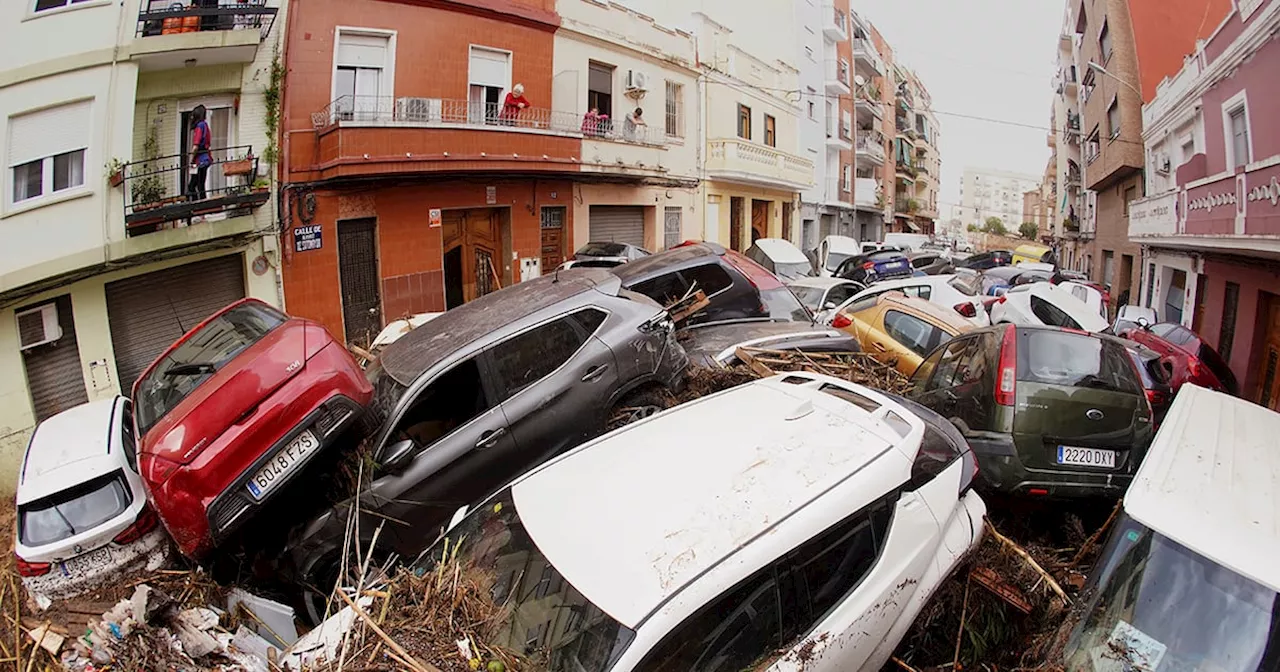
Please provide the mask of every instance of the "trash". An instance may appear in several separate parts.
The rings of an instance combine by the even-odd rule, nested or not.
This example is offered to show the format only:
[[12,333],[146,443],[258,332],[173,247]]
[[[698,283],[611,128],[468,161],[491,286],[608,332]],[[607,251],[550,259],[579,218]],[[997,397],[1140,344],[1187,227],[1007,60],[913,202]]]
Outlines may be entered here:
[[193,658],[199,658],[222,649],[220,642],[208,632],[218,626],[218,615],[210,609],[194,608],[181,611],[173,623],[174,633],[182,644],[183,651]]
[[250,625],[257,633],[279,648],[285,649],[299,640],[294,621],[295,617],[293,608],[277,602],[257,596],[237,588],[228,592],[227,607],[229,612],[236,614],[239,607],[249,614]]
[[[284,652],[280,662],[280,666],[293,670],[304,670],[325,661],[335,660],[346,636],[357,619],[356,612],[349,607],[344,607],[300,638]],[[362,608],[368,607],[374,600],[369,596],[362,596],[355,601]]]
[[28,636],[40,647],[52,654],[57,656],[65,640],[63,636],[51,631],[49,623],[28,631]]

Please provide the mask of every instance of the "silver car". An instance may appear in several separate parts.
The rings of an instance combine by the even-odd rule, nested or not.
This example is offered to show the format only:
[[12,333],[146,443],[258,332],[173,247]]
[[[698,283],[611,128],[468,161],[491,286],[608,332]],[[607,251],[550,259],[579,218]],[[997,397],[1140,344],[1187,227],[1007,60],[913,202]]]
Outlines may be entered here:
[[[376,555],[412,558],[433,542],[456,509],[480,501],[523,472],[621,423],[656,413],[681,385],[688,358],[674,336],[674,325],[665,309],[645,296],[621,289],[621,280],[607,270],[587,268],[567,270],[508,287],[449,311],[389,344],[369,373],[375,392],[369,408],[382,425],[368,440],[376,470],[360,495],[360,533],[366,546],[381,521],[390,521],[380,535]],[[289,555],[298,585],[309,586],[302,598],[309,617],[319,620],[329,590],[336,584],[350,499],[313,518],[290,542]]]

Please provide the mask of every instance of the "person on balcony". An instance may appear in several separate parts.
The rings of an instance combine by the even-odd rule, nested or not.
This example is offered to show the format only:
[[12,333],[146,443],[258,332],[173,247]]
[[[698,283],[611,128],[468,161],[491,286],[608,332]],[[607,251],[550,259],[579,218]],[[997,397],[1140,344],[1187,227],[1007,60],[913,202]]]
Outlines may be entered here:
[[517,83],[510,92],[508,92],[504,100],[502,115],[505,125],[516,125],[521,112],[530,106],[529,102],[524,96],[524,89],[523,84]]
[[643,112],[642,108],[638,107],[625,118],[624,128],[627,138],[636,141],[643,139],[642,128],[647,131],[647,123],[643,118]]
[[584,117],[581,128],[583,134],[587,136],[597,136],[601,134],[601,117],[598,107],[592,106]]
[[208,171],[212,161],[210,149],[211,133],[206,120],[206,108],[202,105],[198,105],[191,111],[191,132],[192,144],[191,167],[192,173],[186,190],[186,194],[189,200],[204,200],[207,196],[205,186]]

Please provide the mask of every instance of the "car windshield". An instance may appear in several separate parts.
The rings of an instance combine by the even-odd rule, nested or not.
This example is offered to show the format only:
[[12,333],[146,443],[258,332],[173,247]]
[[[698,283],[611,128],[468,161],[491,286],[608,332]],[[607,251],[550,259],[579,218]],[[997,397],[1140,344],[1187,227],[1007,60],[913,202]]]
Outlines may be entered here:
[[845,260],[854,255],[836,252],[829,252],[827,257],[826,266],[825,266],[828,271],[834,272],[844,260]]
[[184,342],[166,356],[143,378],[138,381],[134,400],[136,421],[140,435],[144,434],[187,396],[242,351],[255,343],[286,320],[285,316],[259,303],[245,303],[220,315],[186,338]]
[[576,252],[574,256],[625,256],[627,247],[625,244],[609,242],[589,242]]
[[1232,571],[1126,516],[1121,518],[1105,549],[1087,594],[1091,595],[1085,615],[1068,642],[1064,661],[1068,670],[1166,672],[1209,670],[1216,672],[1247,672],[1276,669],[1280,640],[1280,601],[1276,591]]
[[1020,334],[1017,350],[1018,364],[1018,380],[1057,386],[1101,389],[1129,393],[1141,392],[1131,360],[1123,347],[1088,335],[1055,330],[1027,329]]
[[797,298],[795,294],[784,287],[760,291],[761,300],[768,310],[769,319],[777,321],[800,321],[807,322],[812,320],[812,316],[808,310]]
[[509,487],[482,504],[421,556],[426,559],[415,569],[423,574],[441,569],[435,563],[447,551],[457,566],[443,568],[486,590],[492,613],[478,625],[477,640],[520,658],[517,669],[534,669],[549,672],[606,672],[636,636],[634,631],[619,623],[581,594],[548,560],[523,525]]
[[31,503],[19,506],[19,533],[22,544],[29,547],[36,547],[56,542],[89,531],[119,515],[131,504],[132,499],[121,471],[116,471]]
[[820,310],[820,304],[826,291],[822,288],[798,286],[792,285],[790,288],[792,292],[803,305],[814,311]]
[[793,280],[810,275],[811,267],[808,261],[804,262],[774,262],[774,271],[777,276],[785,280]]

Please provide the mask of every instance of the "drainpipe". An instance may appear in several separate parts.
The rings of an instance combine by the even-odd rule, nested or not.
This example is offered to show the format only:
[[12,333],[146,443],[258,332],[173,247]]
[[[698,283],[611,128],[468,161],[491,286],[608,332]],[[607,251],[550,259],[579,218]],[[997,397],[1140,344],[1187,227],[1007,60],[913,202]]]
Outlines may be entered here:
[[[106,119],[107,141],[103,145],[106,156],[103,161],[104,166],[108,158],[114,156],[114,124],[116,117],[116,105],[118,77],[118,65],[121,49],[120,45],[124,35],[125,18],[128,6],[128,0],[120,0],[116,36],[113,42],[112,57],[110,69]],[[103,256],[104,262],[110,262],[110,228],[111,190],[109,186],[104,195],[102,209]],[[136,80],[135,82],[135,95],[130,106],[136,106]],[[122,198],[128,198],[126,193]],[[123,221],[123,209],[121,215]]]

